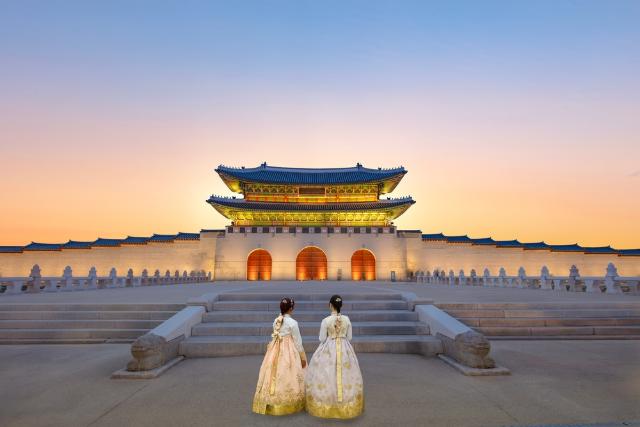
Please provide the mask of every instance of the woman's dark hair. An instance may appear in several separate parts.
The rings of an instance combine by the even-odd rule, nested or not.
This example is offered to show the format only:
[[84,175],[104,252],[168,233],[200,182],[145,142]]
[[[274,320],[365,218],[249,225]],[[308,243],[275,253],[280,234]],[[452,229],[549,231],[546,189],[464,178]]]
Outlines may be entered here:
[[289,310],[294,308],[295,304],[293,298],[292,298],[285,297],[281,299],[280,304],[280,308],[281,314],[286,314]]
[[333,308],[334,308],[339,314],[341,309],[342,303],[342,298],[339,296],[341,295],[333,295],[330,300],[330,303]]

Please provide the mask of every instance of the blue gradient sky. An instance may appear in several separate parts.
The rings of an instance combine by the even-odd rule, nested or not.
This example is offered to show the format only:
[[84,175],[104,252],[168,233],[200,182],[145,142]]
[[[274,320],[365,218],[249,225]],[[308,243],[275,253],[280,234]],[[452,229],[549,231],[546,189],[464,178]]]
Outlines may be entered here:
[[640,246],[640,1],[432,2],[52,2],[9,1],[0,3],[0,148],[4,177],[1,181],[0,244],[23,244],[32,241],[59,241],[219,227],[227,222],[203,202],[212,193],[229,194],[212,170],[218,164],[253,166],[259,163],[310,167],[347,166],[360,162],[370,167],[403,165],[410,171],[394,195],[410,194],[419,202],[396,222],[401,227],[481,237],[628,247]]

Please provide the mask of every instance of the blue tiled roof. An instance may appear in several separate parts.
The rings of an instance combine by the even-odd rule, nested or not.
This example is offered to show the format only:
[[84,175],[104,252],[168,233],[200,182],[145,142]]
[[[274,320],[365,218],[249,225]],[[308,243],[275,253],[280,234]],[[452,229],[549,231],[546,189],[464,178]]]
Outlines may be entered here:
[[583,248],[585,253],[588,254],[616,254],[619,252],[609,246],[605,246],[603,247],[585,247]]
[[0,246],[0,253],[22,253],[23,251],[23,247],[21,246]]
[[33,242],[24,247],[23,250],[28,251],[57,251],[61,250],[62,246],[62,244],[57,244],[41,243]]
[[127,236],[127,238],[123,239],[120,244],[145,244],[149,241],[150,237],[145,237]]
[[387,169],[374,169],[366,168],[359,164],[355,167],[343,168],[323,168],[319,169],[303,168],[292,168],[268,166],[264,162],[261,166],[252,168],[234,168],[221,165],[215,170],[218,174],[222,173],[243,181],[280,184],[326,185],[331,184],[348,184],[381,181],[400,175],[404,175],[407,171],[402,167]]
[[200,238],[200,233],[193,233],[179,232],[176,236],[176,240],[199,240]]
[[436,233],[432,234],[422,234],[422,239],[425,240],[436,240],[440,241],[442,240],[446,240],[444,234],[440,233]]
[[153,235],[149,240],[149,241],[154,242],[173,242],[176,238],[177,235],[167,235],[153,234]]
[[320,204],[288,203],[246,201],[245,199],[240,199],[211,196],[207,202],[211,204],[216,204],[232,208],[252,210],[271,211],[334,211],[334,210],[347,211],[386,209],[404,205],[410,205],[416,203],[409,197],[398,199],[384,199],[373,202],[324,203]]
[[618,255],[621,256],[640,256],[640,249],[621,249],[623,250],[618,250]]
[[522,245],[525,250],[534,250],[545,249],[549,249],[549,247],[543,240],[542,242],[538,242],[524,243]]
[[68,242],[62,245],[62,249],[90,249],[92,245],[93,242],[85,242],[75,241],[69,240]]
[[92,246],[97,247],[116,247],[121,245],[122,239],[99,238],[98,238],[97,240],[92,243]]
[[445,237],[447,242],[452,243],[470,243],[472,242],[470,238],[466,235],[462,236],[447,236]]
[[567,245],[549,245],[549,247],[552,251],[561,252],[584,252],[584,248],[577,244],[571,244]]
[[517,240],[510,240],[506,241],[496,241],[496,246],[499,247],[522,247],[522,243],[521,243]]
[[495,245],[496,243],[492,238],[488,237],[489,238],[483,238],[471,239],[473,245]]

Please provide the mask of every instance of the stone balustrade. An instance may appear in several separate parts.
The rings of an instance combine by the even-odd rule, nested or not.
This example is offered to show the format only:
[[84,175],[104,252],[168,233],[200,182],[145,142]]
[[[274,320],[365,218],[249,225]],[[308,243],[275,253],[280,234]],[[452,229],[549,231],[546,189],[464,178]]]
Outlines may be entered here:
[[508,276],[504,268],[499,269],[498,275],[492,275],[489,269],[485,268],[482,275],[478,275],[475,270],[471,270],[468,275],[462,270],[456,273],[452,270],[447,271],[436,270],[432,273],[428,271],[418,271],[415,275],[415,280],[419,283],[453,286],[473,286],[528,289],[536,289],[560,292],[580,292],[618,294],[623,293],[640,294],[640,277],[620,277],[614,263],[609,263],[603,277],[591,277],[581,276],[577,267],[573,265],[566,276],[557,276],[550,274],[549,270],[545,265],[541,269],[539,275],[533,276],[528,275],[523,267],[520,267],[516,276]]
[[7,295],[28,293],[94,290],[102,289],[180,284],[204,282],[211,281],[211,272],[199,271],[181,272],[177,270],[172,274],[168,269],[163,275],[158,269],[152,275],[145,268],[138,276],[130,268],[125,275],[119,275],[116,269],[112,268],[107,276],[98,276],[96,268],[92,267],[86,276],[74,276],[71,267],[67,266],[59,277],[41,275],[40,268],[36,263],[27,277],[0,277],[0,295]]

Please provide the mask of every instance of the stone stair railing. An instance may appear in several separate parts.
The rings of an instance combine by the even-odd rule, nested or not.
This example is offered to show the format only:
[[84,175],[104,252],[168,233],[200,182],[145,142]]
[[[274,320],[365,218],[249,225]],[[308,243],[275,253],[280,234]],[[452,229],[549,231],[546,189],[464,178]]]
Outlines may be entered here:
[[150,276],[148,270],[144,269],[139,275],[135,275],[131,267],[125,275],[118,275],[117,270],[112,268],[108,276],[98,276],[96,268],[92,267],[86,276],[74,276],[71,267],[67,266],[60,277],[48,276],[41,276],[40,267],[36,264],[32,268],[28,277],[0,277],[0,295],[11,295],[27,293],[75,291],[148,286],[206,282],[211,280],[211,272],[207,273],[203,270],[188,272],[184,270],[181,275],[177,269],[173,275],[168,269],[163,276],[158,269]]
[[447,273],[438,269],[432,273],[428,271],[419,271],[415,274],[416,282],[421,283],[454,286],[474,286],[550,290],[558,292],[580,292],[618,294],[624,293],[633,294],[640,294],[640,277],[625,277],[619,276],[614,263],[609,263],[603,277],[581,276],[577,267],[573,264],[567,276],[555,276],[551,274],[546,266],[542,267],[539,276],[528,276],[523,266],[519,268],[517,276],[508,276],[504,268],[500,268],[497,276],[491,275],[490,270],[485,268],[482,275],[478,275],[474,268],[467,276],[462,269],[456,275],[452,269]]

